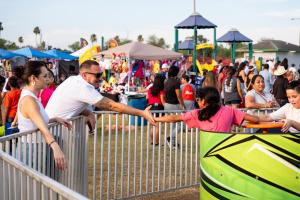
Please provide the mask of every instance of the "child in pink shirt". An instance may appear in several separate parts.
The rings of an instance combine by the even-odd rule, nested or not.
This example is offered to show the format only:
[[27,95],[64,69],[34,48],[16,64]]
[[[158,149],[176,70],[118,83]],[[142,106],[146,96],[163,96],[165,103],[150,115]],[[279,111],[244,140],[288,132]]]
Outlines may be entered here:
[[258,121],[258,117],[243,112],[235,109],[231,107],[222,106],[220,102],[220,95],[217,89],[213,87],[205,87],[198,90],[196,96],[196,100],[198,104],[200,109],[185,113],[181,115],[171,115],[155,118],[155,121],[160,122],[177,122],[184,121],[189,128],[198,128],[202,130],[216,132],[231,132],[231,126],[234,125],[240,126],[244,120],[257,123]]

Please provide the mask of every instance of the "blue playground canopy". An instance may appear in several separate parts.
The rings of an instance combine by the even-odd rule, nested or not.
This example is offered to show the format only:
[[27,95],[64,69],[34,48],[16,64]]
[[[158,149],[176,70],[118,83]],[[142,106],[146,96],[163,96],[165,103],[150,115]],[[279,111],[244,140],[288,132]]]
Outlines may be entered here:
[[65,52],[59,50],[53,49],[51,50],[44,52],[55,57],[55,59],[64,60],[77,60],[78,58],[79,57],[73,56]]
[[214,28],[217,27],[217,26],[209,21],[203,17],[198,13],[193,13],[193,14],[183,21],[177,25],[176,24],[175,28],[182,29],[193,29],[196,25],[198,29]]
[[192,38],[188,38],[190,39],[187,39],[184,41],[180,43],[179,44],[178,49],[181,50],[192,50],[194,47],[194,42]]
[[13,52],[16,53],[20,54],[29,58],[55,58],[54,56],[47,54],[31,48],[27,47],[21,49],[19,49]]
[[236,29],[232,29],[229,31],[221,37],[218,40],[217,38],[217,42],[224,42],[231,43],[236,42],[234,43],[247,42],[253,42],[252,40],[242,34]]
[[8,59],[19,56],[24,56],[16,53],[15,53],[2,49],[0,49],[0,59]]

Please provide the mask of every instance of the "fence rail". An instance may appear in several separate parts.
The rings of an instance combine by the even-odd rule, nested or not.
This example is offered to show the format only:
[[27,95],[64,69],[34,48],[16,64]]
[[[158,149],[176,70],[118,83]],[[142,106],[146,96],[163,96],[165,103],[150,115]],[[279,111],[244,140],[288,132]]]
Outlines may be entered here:
[[[55,138],[65,154],[68,160],[68,170],[64,172],[59,171],[55,169],[54,163],[51,152],[38,131],[34,131],[22,133],[0,138],[0,149],[26,165],[30,168],[39,172],[64,185],[72,190],[76,191],[92,199],[118,199],[129,198],[200,185],[200,168],[199,157],[200,139],[199,134],[200,130],[196,129],[188,129],[184,123],[159,123],[159,127],[153,127],[146,121],[142,118],[113,112],[104,111],[102,112],[96,112],[97,122],[95,134],[92,136],[88,134],[84,118],[78,117],[71,120],[73,128],[69,130],[57,124],[50,125],[50,131],[54,134]],[[158,131],[159,139],[159,145],[150,144],[150,138],[151,134],[155,136],[155,131]],[[180,114],[183,111],[163,111],[153,113],[157,115]],[[263,110],[251,110],[256,114],[266,114],[275,110],[273,109],[267,109]],[[171,148],[167,145],[168,137],[172,138],[173,134],[176,148]],[[232,131],[238,133],[250,132],[252,131],[239,127],[235,127]]]
[[63,185],[27,166],[23,163],[14,158],[6,153],[0,150],[0,179],[1,183],[0,192],[0,199],[24,199],[37,200],[41,199],[45,200],[50,199],[52,200],[57,199],[72,199],[76,200],[87,199],[87,198],[75,192],[67,187]]
[[38,172],[47,176],[71,189],[87,196],[87,159],[88,135],[86,132],[86,126],[84,117],[71,118],[72,129],[69,130],[60,124],[50,124],[49,128],[55,139],[63,151],[68,162],[68,170],[62,171],[56,169],[53,157],[52,151],[46,143],[38,130],[36,130],[15,134],[0,138],[0,150],[10,155],[20,161],[28,167]]

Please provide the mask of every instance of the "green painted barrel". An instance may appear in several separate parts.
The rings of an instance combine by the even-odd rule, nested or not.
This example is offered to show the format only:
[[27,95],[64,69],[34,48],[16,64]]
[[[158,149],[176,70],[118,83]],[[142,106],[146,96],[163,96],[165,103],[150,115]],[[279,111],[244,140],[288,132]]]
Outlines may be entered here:
[[201,175],[200,200],[227,199],[235,199],[240,200],[248,199],[271,200],[293,200],[300,199],[300,134],[231,134],[223,133],[201,132],[200,141],[200,161]]

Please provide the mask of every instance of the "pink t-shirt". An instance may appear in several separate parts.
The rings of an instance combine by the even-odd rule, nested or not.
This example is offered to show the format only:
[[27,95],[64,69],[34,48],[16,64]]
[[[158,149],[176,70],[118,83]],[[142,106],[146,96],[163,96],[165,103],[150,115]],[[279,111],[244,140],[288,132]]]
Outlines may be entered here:
[[220,109],[219,110],[214,116],[210,118],[210,121],[206,120],[201,122],[198,118],[198,111],[200,110],[196,110],[183,114],[182,117],[183,121],[186,123],[189,128],[200,128],[201,130],[217,132],[231,132],[231,126],[234,125],[240,126],[244,119],[245,113],[241,111],[235,109],[231,107],[223,106],[222,105]]
[[49,100],[55,89],[51,88],[46,88],[42,90],[43,91],[38,93],[38,97],[42,104],[44,108],[45,108]]

